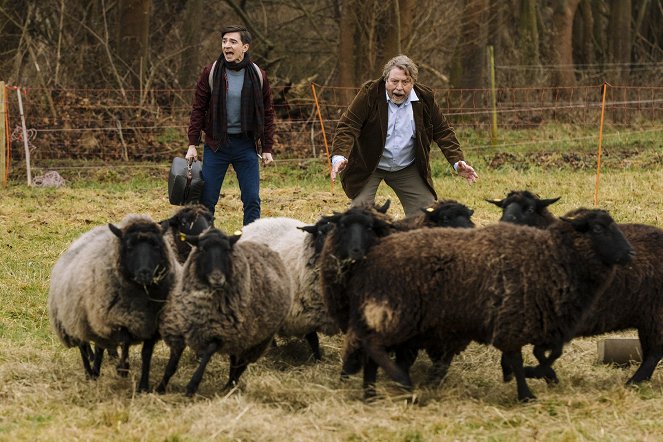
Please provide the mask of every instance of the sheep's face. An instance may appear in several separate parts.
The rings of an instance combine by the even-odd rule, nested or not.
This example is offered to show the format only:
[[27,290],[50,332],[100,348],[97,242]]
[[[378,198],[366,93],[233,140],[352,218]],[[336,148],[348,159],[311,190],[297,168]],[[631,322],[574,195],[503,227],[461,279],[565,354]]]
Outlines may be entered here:
[[327,235],[333,228],[334,224],[329,222],[329,217],[323,216],[316,224],[299,227],[299,229],[311,235],[313,244],[314,252],[314,257],[319,256],[322,250]]
[[145,286],[158,283],[166,274],[169,267],[169,262],[165,245],[160,227],[153,223],[135,223],[130,225],[125,229],[120,229],[111,224],[109,226],[111,230],[120,240],[119,267],[126,279],[134,282],[139,285]]
[[209,210],[204,206],[197,205],[183,207],[169,222],[175,227],[180,234],[189,235],[199,235],[213,225],[213,216]]
[[541,199],[536,195],[528,191],[512,191],[503,200],[486,200],[502,208],[502,214],[500,221],[521,225],[525,225],[542,228],[549,226],[553,220],[553,215],[548,211],[547,207],[561,198]]
[[425,214],[425,224],[430,226],[441,227],[472,228],[476,226],[471,219],[473,211],[464,205],[453,201],[445,201],[432,207],[422,210]]
[[349,260],[352,261],[363,259],[372,245],[376,243],[380,237],[385,236],[390,232],[389,227],[383,220],[374,216],[368,211],[361,209],[353,208],[344,213],[330,219],[330,222],[334,223],[336,232],[335,251],[336,256],[343,261]]
[[232,255],[233,247],[239,236],[228,237],[219,230],[212,228],[199,237],[197,241],[196,271],[198,280],[205,282],[213,289],[219,289],[225,287],[228,282],[232,279]]
[[577,231],[588,237],[593,249],[601,261],[606,265],[623,264],[630,262],[635,253],[631,245],[617,225],[607,212],[600,210],[578,209],[559,219],[565,222],[569,222],[573,227]]

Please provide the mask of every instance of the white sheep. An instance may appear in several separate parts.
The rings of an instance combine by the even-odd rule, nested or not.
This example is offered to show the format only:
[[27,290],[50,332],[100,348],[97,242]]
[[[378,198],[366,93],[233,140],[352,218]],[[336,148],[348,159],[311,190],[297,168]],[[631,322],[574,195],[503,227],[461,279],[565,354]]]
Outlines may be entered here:
[[299,220],[283,217],[259,219],[244,227],[239,242],[250,241],[263,244],[279,254],[285,265],[287,274],[291,281],[293,302],[289,313],[279,333],[282,336],[305,337],[311,348],[315,359],[320,361],[321,355],[317,331],[331,336],[340,330],[330,315],[324,301],[321,290],[318,260],[321,243],[316,247],[316,241],[322,234],[316,226],[308,226]]
[[[128,368],[127,358],[130,345],[143,342],[141,377],[138,390],[145,391],[149,390],[149,369],[153,348],[158,338],[158,316],[177,281],[181,268],[168,244],[163,240],[161,227],[148,216],[136,215],[127,215],[118,226],[112,224],[97,227],[79,237],[58,260],[52,270],[48,298],[48,308],[50,321],[57,335],[66,346],[79,348],[87,375],[92,379],[99,376],[104,349],[113,350],[120,345],[122,349],[122,358],[117,368],[123,372]],[[95,344],[95,353],[91,353],[90,342]],[[94,355],[94,366],[89,365]]]

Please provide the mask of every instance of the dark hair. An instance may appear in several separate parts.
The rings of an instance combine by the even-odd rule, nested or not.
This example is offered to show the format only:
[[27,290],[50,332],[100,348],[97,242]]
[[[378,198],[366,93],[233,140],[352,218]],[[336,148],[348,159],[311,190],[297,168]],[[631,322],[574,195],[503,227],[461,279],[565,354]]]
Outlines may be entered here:
[[228,33],[235,32],[239,32],[241,41],[243,44],[247,44],[251,43],[252,38],[250,33],[245,26],[237,25],[230,25],[222,28],[221,33],[221,37]]

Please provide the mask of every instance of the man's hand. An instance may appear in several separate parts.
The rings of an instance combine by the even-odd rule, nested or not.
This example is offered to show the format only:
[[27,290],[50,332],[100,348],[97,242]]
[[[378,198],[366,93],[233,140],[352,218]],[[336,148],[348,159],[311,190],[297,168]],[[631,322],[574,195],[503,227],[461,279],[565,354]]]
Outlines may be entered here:
[[271,153],[263,153],[261,157],[263,166],[266,166],[274,162],[273,157]]
[[457,165],[457,172],[460,176],[465,177],[469,184],[473,183],[478,179],[478,175],[475,171],[472,166],[468,165],[466,162],[461,160]]
[[348,160],[344,158],[332,166],[331,175],[332,182],[335,182],[337,174],[344,170],[347,166]]
[[197,147],[194,145],[189,145],[188,150],[184,158],[188,160],[190,158],[197,159],[198,155],[197,154]]

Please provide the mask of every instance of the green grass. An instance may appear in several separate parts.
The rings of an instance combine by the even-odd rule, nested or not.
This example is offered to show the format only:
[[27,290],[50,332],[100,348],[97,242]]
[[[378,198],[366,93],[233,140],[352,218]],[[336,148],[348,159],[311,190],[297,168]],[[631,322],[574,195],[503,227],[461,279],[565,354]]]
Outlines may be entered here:
[[[562,384],[554,387],[533,379],[529,384],[539,400],[530,404],[517,403],[515,385],[500,382],[499,355],[493,348],[473,344],[454,361],[447,379],[439,389],[416,387],[417,405],[407,404],[380,375],[378,387],[384,397],[371,405],[361,401],[361,378],[339,381],[341,337],[322,337],[324,360],[317,365],[308,360],[308,347],[302,340],[283,340],[246,372],[240,389],[228,395],[218,393],[227,376],[227,359],[214,356],[195,399],[184,398],[183,390],[197,363],[187,352],[167,395],[135,393],[140,352],[134,348],[131,358],[132,372],[128,379],[119,378],[110,364],[104,364],[102,376],[95,382],[86,380],[77,350],[64,348],[51,331],[46,306],[50,269],[71,241],[94,226],[118,221],[128,212],[147,213],[160,220],[176,211],[166,199],[167,164],[111,165],[101,168],[59,170],[69,183],[61,189],[28,188],[22,183],[19,166],[14,168],[11,182],[1,195],[0,212],[0,440],[136,440],[163,441],[234,440],[388,440],[411,441],[436,440],[657,440],[663,430],[659,417],[663,402],[663,377],[658,371],[651,382],[636,388],[623,387],[635,367],[617,368],[596,364],[596,341],[601,337],[573,340],[556,366]],[[579,206],[593,207],[596,181],[595,148],[523,152],[519,149],[468,148],[468,161],[476,167],[481,179],[472,187],[453,175],[439,153],[434,154],[433,172],[439,197],[456,199],[475,209],[475,223],[484,225],[498,221],[499,209],[484,200],[504,197],[509,190],[528,188],[544,197],[563,197],[551,209],[557,216]],[[663,167],[660,161],[663,147],[658,139],[651,139],[646,149],[641,142],[607,145],[599,185],[599,206],[608,210],[618,222],[641,222],[663,227]],[[262,185],[263,216],[289,216],[313,223],[321,214],[346,209],[348,202],[338,182],[331,193],[324,160],[277,160],[276,167],[264,169]],[[228,232],[241,228],[241,208],[236,181],[230,173],[217,210],[217,225]],[[168,354],[162,343],[158,344],[154,358],[152,384],[162,374]],[[378,202],[393,198],[392,215],[402,217],[402,210],[391,190],[380,188]],[[413,381],[420,384],[430,363],[422,356],[413,367]],[[532,362],[530,348],[523,353]]]

